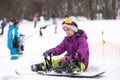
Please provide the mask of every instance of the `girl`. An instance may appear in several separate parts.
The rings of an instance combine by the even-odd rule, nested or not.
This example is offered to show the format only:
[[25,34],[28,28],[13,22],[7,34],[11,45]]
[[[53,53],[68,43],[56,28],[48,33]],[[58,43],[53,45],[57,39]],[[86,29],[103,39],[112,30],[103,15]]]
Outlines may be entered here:
[[[51,55],[51,52],[53,56],[57,56],[62,54],[66,51],[67,52],[64,57],[61,58],[56,60],[52,60],[52,64],[54,68],[57,68],[66,64],[72,62],[70,61],[74,59],[78,61],[77,62],[79,61],[79,67],[77,68],[81,68],[76,70],[79,71],[81,70],[84,71],[87,69],[89,61],[89,49],[87,41],[87,36],[83,30],[79,30],[78,27],[78,25],[76,23],[69,19],[65,19],[62,24],[63,28],[63,29],[65,32],[67,36],[64,39],[61,43],[54,48],[48,50],[43,53],[43,56],[47,57],[47,56]],[[46,63],[44,62],[40,64],[38,64],[32,65],[32,69],[33,71],[37,71],[44,70],[45,68]]]

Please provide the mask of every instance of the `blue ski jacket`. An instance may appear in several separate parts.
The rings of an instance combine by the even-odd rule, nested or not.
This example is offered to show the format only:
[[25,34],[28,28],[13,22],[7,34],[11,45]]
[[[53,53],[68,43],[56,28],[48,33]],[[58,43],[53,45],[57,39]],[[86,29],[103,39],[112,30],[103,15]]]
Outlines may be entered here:
[[[16,46],[15,48],[13,45],[13,39],[16,37],[18,41],[19,42],[19,37],[18,28],[16,26],[12,25],[9,26],[8,35],[7,46],[10,50],[11,55],[18,54],[18,50]],[[19,44],[19,43],[18,43],[18,44]]]

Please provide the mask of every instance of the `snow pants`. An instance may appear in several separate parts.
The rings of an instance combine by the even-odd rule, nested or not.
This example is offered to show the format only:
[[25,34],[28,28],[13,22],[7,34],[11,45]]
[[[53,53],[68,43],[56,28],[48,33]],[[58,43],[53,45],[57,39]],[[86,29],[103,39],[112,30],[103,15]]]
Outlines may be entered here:
[[[54,60],[52,60],[52,64],[54,68],[60,67],[59,66],[59,62],[63,60],[65,60],[66,57],[65,56]],[[80,67],[73,70],[75,71],[79,71],[79,70],[85,71],[85,67],[84,63],[80,62],[79,61]],[[44,60],[43,64],[44,64],[42,68],[44,69],[42,70],[44,70],[46,66],[46,62]],[[81,68],[82,69],[80,69],[80,68]]]
[[11,60],[15,60],[18,59],[19,55],[18,57],[18,52],[17,48],[12,48],[11,50],[10,48]]

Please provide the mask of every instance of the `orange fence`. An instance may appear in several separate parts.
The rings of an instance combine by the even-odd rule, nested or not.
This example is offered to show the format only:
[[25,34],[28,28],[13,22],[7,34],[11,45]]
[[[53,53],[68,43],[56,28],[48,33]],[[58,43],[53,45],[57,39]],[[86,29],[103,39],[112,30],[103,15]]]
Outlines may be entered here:
[[109,59],[119,59],[120,55],[120,45],[118,44],[117,44],[104,40],[104,32],[102,32],[102,40],[97,42],[91,43],[89,45],[90,51],[90,55],[91,57],[95,57],[97,58],[100,57],[98,58]]

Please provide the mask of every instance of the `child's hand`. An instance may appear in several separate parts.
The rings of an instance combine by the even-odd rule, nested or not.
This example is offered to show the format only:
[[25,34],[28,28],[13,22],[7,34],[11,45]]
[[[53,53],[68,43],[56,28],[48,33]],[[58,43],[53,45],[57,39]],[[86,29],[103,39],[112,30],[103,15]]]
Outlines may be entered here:
[[80,57],[78,53],[77,52],[74,56],[75,61],[76,60],[79,60]]
[[70,62],[72,58],[70,57],[72,56],[65,56],[65,59],[61,60],[58,64],[60,66],[66,65],[66,64]]
[[47,57],[48,56],[49,56],[54,53],[54,50],[51,49],[46,51],[43,53],[43,56]]

